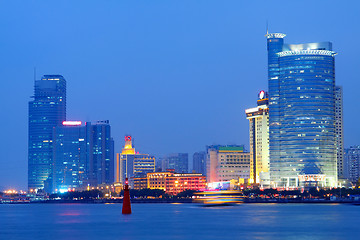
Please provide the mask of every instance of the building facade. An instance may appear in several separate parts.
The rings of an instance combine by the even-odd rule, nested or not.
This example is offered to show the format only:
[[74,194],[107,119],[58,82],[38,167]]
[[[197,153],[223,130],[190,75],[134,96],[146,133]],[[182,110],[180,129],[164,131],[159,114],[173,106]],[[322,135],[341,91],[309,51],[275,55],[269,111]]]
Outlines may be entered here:
[[162,163],[162,168],[163,170],[170,169],[175,169],[175,172],[180,173],[187,173],[188,171],[188,153],[171,153],[173,154],[169,154],[164,157]]
[[[162,172],[147,173],[146,179],[147,183],[147,188],[152,189],[159,189],[164,190],[167,194],[171,195],[175,195],[186,190],[193,190],[197,191],[206,189],[206,177],[201,174],[195,173],[176,173],[172,171]],[[134,180],[136,189],[141,189],[144,185],[144,178],[135,178]]]
[[226,146],[220,145],[213,145],[211,146],[207,146],[207,173],[206,177],[208,183],[217,182],[224,182],[232,180],[245,179],[250,179],[250,153],[244,151],[244,145],[230,145]]
[[343,91],[341,86],[335,86],[335,123],[336,145],[336,152],[337,166],[338,178],[344,178],[344,144],[343,123]]
[[81,126],[81,122],[77,121],[64,121],[62,126],[55,127],[53,133],[53,155],[52,192],[64,192],[70,189],[82,187],[87,178],[88,163],[87,165],[88,156],[87,151],[86,130],[85,126]]
[[352,146],[350,147],[345,149],[344,152],[345,152],[344,157],[344,177],[354,184],[359,180],[360,176],[360,146]]
[[257,102],[257,107],[248,109],[245,109],[246,117],[249,121],[249,128],[250,150],[250,178],[249,182],[252,184],[257,184],[262,187],[270,187],[270,175],[269,168],[270,170],[269,153],[269,117],[268,98],[268,94],[264,91],[260,91]]
[[131,180],[137,177],[142,177],[146,176],[146,174],[151,172],[155,172],[155,161],[156,161],[155,157],[148,154],[141,154],[135,151],[135,149],[132,145],[132,136],[125,136],[125,144],[122,150],[122,153],[117,153],[116,176],[116,182],[123,183],[125,182],[125,178],[128,178],[130,180],[129,183],[131,187],[134,187],[134,182]]
[[53,137],[53,157],[52,192],[64,191],[73,188],[96,187],[100,185],[112,184],[114,181],[114,144],[111,135],[111,131],[109,121],[98,121],[94,124],[87,122],[83,126],[81,121],[64,121],[62,126],[58,126],[54,128]]
[[206,152],[202,151],[203,152],[195,152],[193,155],[193,171],[197,172],[195,173],[200,173],[206,176]]
[[284,44],[285,34],[277,33],[267,34],[268,63],[269,103],[269,139],[270,161],[270,179],[273,187],[284,188],[311,187],[315,186],[326,187],[335,187],[337,182],[336,142],[335,127],[335,72],[334,59],[335,53],[330,42],[299,44]]
[[33,191],[41,189],[48,191],[51,187],[52,180],[51,177],[52,170],[53,142],[53,128],[57,126],[61,126],[62,122],[66,120],[66,81],[64,77],[60,75],[44,75],[40,80],[35,80],[35,93],[32,101],[29,102],[28,143],[28,185],[29,191]]
[[88,151],[93,153],[89,155],[89,167],[88,184],[92,185],[109,184],[114,183],[114,141],[111,135],[111,127],[108,119],[102,121],[98,121],[94,123],[86,122],[87,134],[89,144],[88,145]]

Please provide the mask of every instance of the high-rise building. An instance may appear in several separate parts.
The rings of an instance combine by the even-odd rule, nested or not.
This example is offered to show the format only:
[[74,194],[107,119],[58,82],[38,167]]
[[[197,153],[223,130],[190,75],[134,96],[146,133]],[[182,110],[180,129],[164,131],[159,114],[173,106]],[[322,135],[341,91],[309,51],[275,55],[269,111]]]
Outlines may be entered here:
[[83,184],[87,182],[88,167],[88,157],[90,153],[87,152],[87,138],[85,126],[81,126],[81,121],[64,121],[62,126],[58,126],[54,128],[53,137],[53,172],[52,177],[53,181],[52,188],[52,192],[63,192],[69,189],[78,188],[83,186]]
[[269,170],[270,166],[269,157],[269,119],[268,112],[269,114],[268,101],[268,94],[264,91],[260,91],[257,102],[257,107],[248,109],[245,110],[246,116],[249,121],[250,154],[250,183],[254,184],[258,184],[262,187],[270,187],[270,174]]
[[133,188],[133,181],[131,181],[131,178],[138,177],[144,177],[147,173],[151,172],[155,172],[155,157],[148,154],[141,154],[135,151],[135,149],[132,145],[132,136],[125,136],[125,144],[122,150],[121,154],[117,152],[116,176],[116,182],[124,184],[126,178],[130,178],[130,184]]
[[338,178],[344,178],[344,146],[343,125],[343,91],[341,86],[335,86],[335,122],[336,144],[336,151]]
[[195,152],[193,155],[193,169],[196,173],[200,173],[204,175],[205,177],[206,173],[206,154],[203,150],[202,152]]
[[87,186],[95,187],[101,184],[112,184],[114,181],[114,145],[108,120],[104,121],[98,121],[94,124],[87,122],[83,126],[80,121],[64,121],[62,126],[58,126],[54,128],[53,139],[53,179],[52,192],[64,191],[70,188],[88,187]]
[[53,139],[53,128],[62,124],[62,122],[66,120],[66,81],[62,75],[44,75],[40,80],[35,80],[35,93],[32,101],[29,102],[29,118],[28,153],[28,187],[30,191],[42,189],[49,190],[52,181],[51,176],[52,171]]
[[89,165],[89,184],[93,185],[106,184],[112,184],[114,181],[114,141],[111,135],[111,127],[108,120],[102,121],[97,121],[94,125],[89,122],[86,123],[88,136],[90,144],[87,146],[91,149],[87,151],[93,151],[93,154],[90,154]]
[[345,148],[344,153],[345,151],[344,158],[344,177],[351,181],[352,183],[356,183],[359,180],[360,176],[360,146],[352,146],[349,148]]
[[232,180],[244,179],[248,180],[250,177],[250,153],[244,151],[244,145],[230,145],[226,146],[218,145],[213,145],[211,146],[207,146],[207,173],[206,177],[208,183],[219,182],[224,182]]
[[173,154],[169,154],[164,157],[162,165],[163,166],[163,170],[170,169],[174,169],[176,173],[187,173],[188,171],[188,153],[171,153]]
[[269,138],[270,160],[270,175],[272,187],[291,188],[316,186],[325,187],[335,187],[337,183],[336,145],[335,126],[335,76],[334,57],[336,53],[332,51],[332,44],[328,42],[299,44],[284,44],[285,34],[277,33],[266,34],[267,39],[268,61],[269,103]]

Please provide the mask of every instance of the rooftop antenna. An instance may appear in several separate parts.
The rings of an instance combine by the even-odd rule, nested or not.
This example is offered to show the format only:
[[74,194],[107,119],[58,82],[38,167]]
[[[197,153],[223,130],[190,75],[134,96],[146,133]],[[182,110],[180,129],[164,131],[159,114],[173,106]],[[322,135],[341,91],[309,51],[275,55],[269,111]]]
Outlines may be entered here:
[[268,35],[268,19],[266,22],[266,35]]
[[36,80],[36,67],[34,67],[34,83]]

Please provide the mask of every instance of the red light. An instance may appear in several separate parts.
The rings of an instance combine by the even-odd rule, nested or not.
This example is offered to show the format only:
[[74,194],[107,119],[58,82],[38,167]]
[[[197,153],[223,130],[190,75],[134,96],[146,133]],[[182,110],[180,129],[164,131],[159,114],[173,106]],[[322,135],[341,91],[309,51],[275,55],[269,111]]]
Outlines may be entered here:
[[132,137],[131,139],[131,136],[125,136],[125,141],[131,141]]

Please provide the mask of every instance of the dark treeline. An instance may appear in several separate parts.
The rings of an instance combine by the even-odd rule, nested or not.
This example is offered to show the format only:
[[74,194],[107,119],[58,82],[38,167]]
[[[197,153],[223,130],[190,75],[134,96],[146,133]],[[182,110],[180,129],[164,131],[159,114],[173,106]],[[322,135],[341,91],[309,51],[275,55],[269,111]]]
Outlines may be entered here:
[[[147,188],[139,190],[134,189],[130,189],[130,197],[133,198],[146,198],[150,197],[159,198],[191,198],[194,194],[197,191],[191,190],[186,190],[174,196],[173,196],[166,194],[164,190],[158,189],[152,189]],[[123,190],[120,194],[120,196],[123,196]]]
[[[190,190],[186,190],[174,196],[173,196],[166,194],[164,190],[158,189],[144,189],[138,190],[134,189],[130,189],[130,197],[134,199],[135,198],[191,198],[194,194],[197,191]],[[48,198],[53,199],[59,198],[63,200],[84,199],[97,199],[102,198],[104,197],[104,193],[99,190],[95,189],[96,190],[86,191],[77,191],[61,193],[51,194]],[[113,198],[114,197],[119,197],[124,195],[122,190],[121,192],[118,196],[116,193],[112,193]]]
[[81,199],[96,199],[101,198],[105,195],[99,190],[95,189],[96,190],[84,191],[77,191],[61,193],[52,194],[48,197],[51,199],[60,198],[64,200],[73,200],[74,198]]

